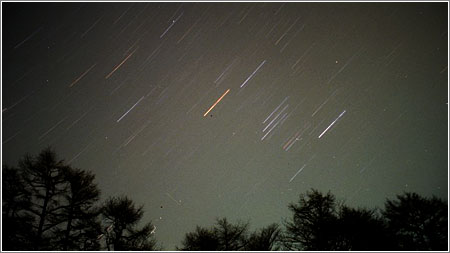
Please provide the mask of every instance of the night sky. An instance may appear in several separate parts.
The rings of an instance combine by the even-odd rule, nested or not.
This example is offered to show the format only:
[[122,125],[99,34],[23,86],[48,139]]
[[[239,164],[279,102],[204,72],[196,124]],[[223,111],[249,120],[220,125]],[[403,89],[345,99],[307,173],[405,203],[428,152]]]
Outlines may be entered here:
[[331,192],[351,206],[382,207],[385,200],[405,191],[413,191],[425,196],[435,195],[447,201],[448,183],[448,52],[447,3],[129,3],[2,3],[2,164],[15,165],[26,152],[35,155],[49,145],[71,166],[94,171],[103,198],[124,194],[145,207],[144,221],[151,220],[156,227],[156,238],[165,249],[174,250],[186,232],[195,230],[195,225],[211,226],[217,217],[226,217],[233,221],[250,221],[252,230],[291,216],[287,204],[298,200],[298,195],[312,188]]

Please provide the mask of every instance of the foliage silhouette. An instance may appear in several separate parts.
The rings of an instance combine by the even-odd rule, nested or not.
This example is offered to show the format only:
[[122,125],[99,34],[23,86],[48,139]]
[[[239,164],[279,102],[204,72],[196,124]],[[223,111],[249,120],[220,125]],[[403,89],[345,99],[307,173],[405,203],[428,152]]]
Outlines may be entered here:
[[194,232],[188,232],[182,242],[182,247],[178,247],[177,250],[200,251],[237,251],[241,250],[252,251],[264,251],[277,250],[278,246],[277,245],[281,231],[277,224],[272,224],[257,231],[256,231],[249,235],[248,230],[249,223],[238,222],[237,224],[232,224],[225,218],[216,219],[216,222],[214,226],[210,228],[205,228],[197,226]]
[[100,225],[96,218],[100,212],[94,205],[99,199],[100,192],[95,183],[94,184],[95,175],[89,172],[83,170],[66,167],[63,173],[64,178],[67,183],[67,187],[62,195],[63,203],[60,216],[66,223],[62,228],[56,228],[55,235],[62,235],[59,240],[62,250],[89,250],[99,249],[99,245],[96,240],[92,240],[96,235],[100,234]]
[[[46,148],[35,157],[26,155],[19,161],[19,167],[2,166],[2,250],[97,250],[101,249],[114,250],[158,250],[153,233],[155,227],[150,223],[138,226],[143,217],[143,206],[137,206],[129,197],[109,197],[101,206],[99,203],[100,193],[93,173],[72,167],[57,159],[56,154],[51,148]],[[196,227],[195,231],[186,234],[178,250],[231,251],[245,250],[250,251],[291,250],[355,250],[359,251],[400,250],[410,251],[415,250],[448,250],[448,210],[447,203],[435,197],[427,198],[414,193],[403,193],[394,200],[386,200],[384,210],[373,209],[353,208],[337,202],[335,196],[329,192],[325,194],[313,189],[301,195],[297,203],[292,203],[287,206],[292,213],[292,218],[284,222],[285,228],[281,228],[275,223],[253,232],[249,232],[249,223],[231,223],[225,218],[217,219],[215,224],[210,228]]]
[[239,222],[238,224],[231,224],[226,218],[222,218],[217,220],[217,224],[213,230],[215,234],[219,240],[220,250],[232,250],[234,251],[243,249],[246,244],[246,232],[247,234],[249,223],[243,223]]
[[336,250],[337,248],[334,242],[334,238],[336,238],[338,233],[338,213],[335,201],[335,197],[329,192],[325,195],[314,189],[304,194],[300,194],[299,204],[289,204],[289,209],[293,212],[293,216],[292,220],[285,223],[286,229],[285,235],[283,237],[283,244],[286,249],[291,250]]
[[29,239],[33,237],[32,228],[33,217],[24,210],[29,209],[31,194],[26,188],[20,172],[17,168],[11,167],[4,165],[2,169],[2,228],[4,232],[2,240],[4,248],[10,250],[31,250],[31,244]]
[[257,231],[252,233],[247,240],[247,243],[245,247],[245,251],[268,251],[279,250],[280,248],[278,244],[280,239],[281,234],[281,230],[279,227],[279,225],[274,223]]
[[407,193],[398,196],[398,201],[387,200],[382,216],[376,210],[358,209],[351,208],[343,204],[336,204],[335,197],[329,192],[325,195],[313,189],[305,194],[300,195],[299,204],[289,204],[289,209],[294,213],[291,221],[286,222],[286,230],[283,236],[283,246],[290,250],[416,250],[445,250],[448,244],[447,231],[447,204],[434,197],[430,199],[424,198],[415,193]]
[[354,250],[363,251],[386,250],[393,249],[394,245],[392,238],[388,236],[385,224],[380,216],[376,214],[375,210],[369,210],[360,208],[356,209],[342,205],[339,212],[338,229],[338,234],[335,239],[336,249],[341,250]]
[[197,226],[194,232],[188,232],[185,237],[182,243],[184,245],[180,248],[177,248],[177,250],[194,251],[216,251],[220,250],[219,244],[220,244],[219,240],[212,229],[204,228]]
[[216,220],[215,226],[211,228],[202,228],[197,226],[195,232],[187,233],[182,243],[184,245],[177,250],[188,250],[190,251],[199,250],[232,251],[243,250],[247,243],[247,239],[248,223],[243,223],[239,222],[236,224],[232,224],[225,218],[221,218]]
[[36,158],[26,154],[23,159],[19,162],[19,168],[22,172],[22,176],[25,188],[31,192],[30,204],[26,211],[33,217],[35,221],[32,225],[34,229],[33,243],[36,250],[52,250],[50,243],[52,235],[52,229],[54,229],[63,222],[59,214],[61,207],[60,197],[61,197],[65,187],[64,182],[63,172],[67,167],[62,160],[58,161],[55,152],[50,148],[45,148]]
[[385,210],[383,214],[387,222],[390,233],[394,235],[397,241],[398,250],[448,250],[448,208],[446,203],[435,197],[427,198],[419,196],[417,193],[405,193],[401,195],[397,195],[397,200],[387,200],[385,204]]
[[105,228],[106,242],[108,250],[118,250],[122,251],[127,250],[156,250],[156,242],[152,235],[153,226],[151,222],[147,223],[140,229],[136,228],[143,215],[143,206],[136,207],[133,201],[125,196],[121,197],[111,197],[106,200],[102,208],[101,212],[105,220],[109,221],[111,225]]
[[6,165],[3,166],[2,175],[3,186],[2,215],[2,226],[7,235],[3,237],[3,249],[8,250],[99,250],[99,244],[95,239],[101,231],[97,219],[99,212],[94,206],[99,197],[99,191],[94,181],[95,177],[92,173],[78,169],[74,169],[67,165],[61,160],[57,160],[56,153],[50,148],[46,148],[35,157],[27,154],[19,161],[19,168],[11,168]]

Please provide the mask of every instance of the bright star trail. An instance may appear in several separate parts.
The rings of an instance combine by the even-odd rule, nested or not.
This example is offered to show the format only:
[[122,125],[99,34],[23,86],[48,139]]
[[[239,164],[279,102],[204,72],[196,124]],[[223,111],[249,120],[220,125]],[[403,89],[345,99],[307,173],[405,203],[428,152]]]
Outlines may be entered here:
[[289,181],[289,183],[293,181],[296,176],[306,167],[306,164],[304,164],[294,175]]
[[244,87],[245,85],[256,73],[264,64],[266,61],[265,59],[255,70],[241,85],[240,88]]
[[211,107],[205,112],[203,116],[205,117],[221,100],[227,95],[230,90],[231,89],[228,89]]
[[105,79],[107,79],[117,70],[131,57],[138,48],[137,48],[132,52],[119,64],[106,76],[105,75]]
[[140,103],[143,98],[144,100],[144,97],[141,97],[133,106],[118,119],[117,122],[119,122],[132,110],[135,106],[139,104],[139,101]]
[[317,137],[320,138],[336,123],[343,115],[344,115],[346,111],[344,110],[329,126]]
[[386,199],[407,191],[447,199],[448,187],[448,19],[446,2],[372,2],[368,3],[306,2],[2,2],[2,163],[13,167],[24,154],[36,155],[47,146],[53,147],[59,158],[76,168],[92,171],[101,192],[101,201],[110,196],[128,196],[138,205],[144,205],[144,221],[153,221],[155,238],[167,250],[175,250],[187,232],[194,231],[196,226],[211,226],[217,217],[226,217],[231,221],[250,221],[251,231],[291,216],[288,203],[297,201],[299,195],[312,188],[335,194],[338,200],[353,206],[381,207]]
[[74,85],[80,80],[87,74],[88,74],[91,69],[94,68],[96,64],[94,64],[81,75],[68,86],[71,87]]

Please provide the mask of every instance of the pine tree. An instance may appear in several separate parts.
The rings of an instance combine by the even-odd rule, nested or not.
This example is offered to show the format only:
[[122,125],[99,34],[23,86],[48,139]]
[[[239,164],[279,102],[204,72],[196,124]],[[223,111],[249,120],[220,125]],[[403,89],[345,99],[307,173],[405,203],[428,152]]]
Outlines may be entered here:
[[120,197],[111,197],[105,201],[101,211],[103,216],[111,225],[105,228],[104,234],[106,239],[107,250],[123,251],[126,250],[155,250],[156,242],[152,233],[154,226],[149,222],[145,224],[142,228],[138,228],[138,222],[142,219],[144,211],[143,210],[143,206],[136,207],[133,201],[125,196]]
[[64,171],[64,178],[67,185],[66,191],[62,195],[63,202],[61,212],[59,216],[64,222],[63,226],[56,229],[55,233],[59,238],[58,243],[62,250],[81,250],[87,247],[91,249],[98,249],[99,246],[95,239],[97,235],[101,233],[97,219],[100,210],[93,205],[99,200],[100,191],[94,181],[95,175],[90,172],[79,169],[75,169],[68,167]]
[[60,196],[64,193],[66,185],[64,183],[63,171],[67,169],[62,160],[58,161],[55,152],[50,148],[46,148],[35,158],[27,155],[19,162],[19,166],[22,172],[25,188],[30,191],[31,195],[29,208],[27,208],[28,213],[33,216],[36,223],[33,225],[34,231],[33,242],[35,250],[48,250],[52,249],[50,245],[51,231],[63,222],[58,215],[61,210]]

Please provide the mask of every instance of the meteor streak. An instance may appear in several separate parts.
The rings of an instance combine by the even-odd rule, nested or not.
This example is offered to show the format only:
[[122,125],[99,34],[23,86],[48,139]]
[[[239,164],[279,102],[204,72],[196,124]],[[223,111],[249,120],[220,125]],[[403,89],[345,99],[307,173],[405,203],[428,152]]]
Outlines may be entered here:
[[346,111],[347,110],[344,110],[329,126],[317,137],[320,138],[335,124],[339,118],[343,116]]
[[107,79],[118,69],[133,55],[138,48],[138,46],[134,51],[129,54],[121,63],[114,68],[112,72],[110,72],[106,77],[105,75],[105,79]]
[[61,120],[47,131],[38,138],[38,140],[40,140],[44,137],[50,132],[53,130],[67,118],[67,116]]
[[205,117],[219,102],[224,98],[222,97],[225,97],[230,90],[231,89],[228,89],[213,105],[207,110],[203,116]]
[[172,20],[172,22],[168,28],[160,35],[160,38],[162,38],[172,27],[181,17],[184,13],[183,11],[175,20]]
[[315,158],[316,154],[314,154],[299,170],[295,174],[289,181],[290,184],[294,179],[307,165],[311,160]]
[[241,85],[240,88],[242,88],[256,73],[265,63],[266,61],[265,59],[254,71]]
[[141,102],[142,99],[144,99],[144,96],[140,98],[132,107],[117,120],[117,122],[120,122],[133,108],[140,102]]
[[289,183],[293,181],[296,176],[305,168],[306,164],[305,164],[296,172],[298,173],[294,173],[296,174],[289,180]]
[[178,205],[181,205],[179,202],[168,193],[166,191],[166,195]]
[[95,63],[80,76],[68,86],[71,87],[74,85],[86,75],[91,69],[95,67],[97,63]]

